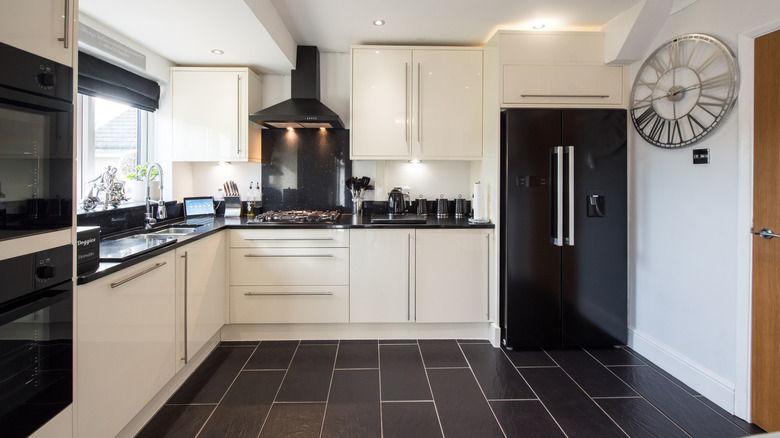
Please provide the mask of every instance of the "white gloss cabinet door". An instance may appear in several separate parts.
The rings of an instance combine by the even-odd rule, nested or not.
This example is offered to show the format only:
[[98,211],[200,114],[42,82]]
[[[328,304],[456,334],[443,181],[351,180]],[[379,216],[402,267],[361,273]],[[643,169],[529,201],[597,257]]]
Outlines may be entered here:
[[490,245],[492,245],[492,231],[485,229],[448,229],[444,230],[416,230],[416,308],[417,322],[488,322],[488,282]]
[[76,391],[76,436],[83,438],[95,438],[114,437],[175,374],[175,252],[171,251],[147,261],[136,264],[112,275],[78,287],[76,295],[77,303]]
[[351,123],[350,129],[351,155],[356,158],[373,159],[384,158],[388,159],[408,157],[411,153],[411,134],[410,130],[412,75],[412,51],[407,49],[372,49],[354,48],[352,54]]
[[418,158],[433,159],[439,158],[450,159],[472,159],[482,157],[483,52],[466,50],[440,50],[415,50],[413,57],[414,76],[415,80],[412,124],[413,140],[413,156]]
[[414,289],[415,229],[351,229],[350,237],[350,322],[407,322],[414,321]]
[[177,260],[177,320],[178,370],[188,361],[221,329],[225,322],[226,285],[226,236],[223,231],[216,234],[188,244],[176,250]]
[[0,42],[10,45],[71,67],[73,66],[73,55],[75,45],[73,41],[74,27],[78,25],[75,9],[76,0],[1,0],[0,5]]

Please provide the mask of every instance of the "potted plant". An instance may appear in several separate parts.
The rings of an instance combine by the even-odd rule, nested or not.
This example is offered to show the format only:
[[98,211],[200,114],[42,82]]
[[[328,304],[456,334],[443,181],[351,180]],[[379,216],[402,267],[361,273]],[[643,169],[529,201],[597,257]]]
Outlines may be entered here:
[[[131,168],[130,171],[125,174],[125,177],[129,182],[132,199],[137,202],[141,202],[145,199],[146,191],[145,185],[147,172],[150,163],[147,162]],[[157,180],[159,176],[159,172],[156,168],[152,168],[150,175],[151,200],[158,200],[160,197],[160,184]]]

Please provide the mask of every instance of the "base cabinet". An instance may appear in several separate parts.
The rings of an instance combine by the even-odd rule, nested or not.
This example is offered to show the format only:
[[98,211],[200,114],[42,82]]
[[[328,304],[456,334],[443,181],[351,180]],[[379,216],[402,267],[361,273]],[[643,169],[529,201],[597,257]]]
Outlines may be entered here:
[[492,240],[492,230],[447,229],[449,230],[416,230],[416,322],[483,322],[489,320],[489,283],[490,247]]
[[226,240],[225,233],[222,232],[188,244],[176,250],[177,264],[177,349],[179,359],[177,369],[182,367],[221,329],[225,322],[225,301],[226,271],[225,262]]
[[115,436],[175,374],[175,257],[172,251],[114,274],[79,287],[77,295],[76,398],[76,436],[83,438],[101,438]]
[[352,229],[350,233],[350,322],[410,322],[415,320],[414,309],[415,229]]

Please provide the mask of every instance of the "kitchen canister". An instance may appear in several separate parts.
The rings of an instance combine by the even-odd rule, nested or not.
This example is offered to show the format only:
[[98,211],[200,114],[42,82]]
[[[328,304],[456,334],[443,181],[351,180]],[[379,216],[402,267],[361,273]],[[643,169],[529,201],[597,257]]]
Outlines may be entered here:
[[437,209],[437,217],[441,218],[445,218],[449,217],[449,213],[448,200],[441,194],[436,203]]
[[418,215],[427,216],[428,212],[427,203],[427,199],[423,198],[421,194],[417,201],[417,209],[416,211]]
[[462,218],[467,216],[468,214],[466,210],[466,199],[462,198],[462,195],[459,194],[455,201],[454,210],[454,216],[457,218]]

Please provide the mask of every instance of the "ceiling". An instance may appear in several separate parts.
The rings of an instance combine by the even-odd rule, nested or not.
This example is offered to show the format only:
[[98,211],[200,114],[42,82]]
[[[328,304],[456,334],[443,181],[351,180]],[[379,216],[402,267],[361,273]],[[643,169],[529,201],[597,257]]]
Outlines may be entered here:
[[[136,0],[79,0],[79,8],[82,13],[179,65],[248,65],[262,73],[288,74],[295,62],[294,44],[318,46],[322,52],[348,52],[351,44],[458,45],[483,45],[498,28],[530,30],[532,25],[545,24],[545,30],[598,30],[613,17],[637,4],[640,0],[322,0]],[[383,19],[387,23],[379,28],[371,24],[374,19]],[[225,55],[213,55],[211,49],[224,49]]]

